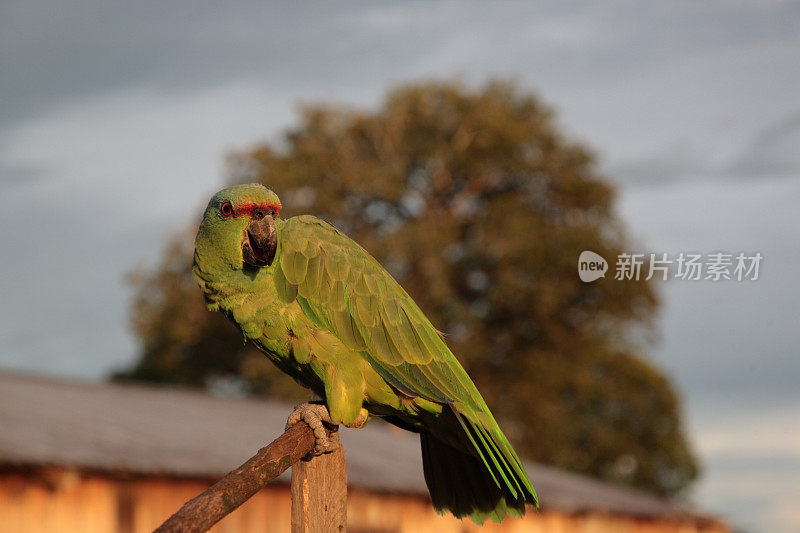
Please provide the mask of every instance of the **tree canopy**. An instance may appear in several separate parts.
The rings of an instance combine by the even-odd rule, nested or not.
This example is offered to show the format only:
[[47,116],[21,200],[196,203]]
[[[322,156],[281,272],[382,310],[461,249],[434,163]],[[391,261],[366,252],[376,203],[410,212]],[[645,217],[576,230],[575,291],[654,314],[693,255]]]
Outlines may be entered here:
[[[550,110],[535,97],[508,83],[494,82],[475,90],[456,83],[430,83],[402,87],[390,93],[381,107],[371,112],[330,105],[304,107],[299,124],[287,132],[280,142],[264,143],[229,157],[230,182],[262,181],[282,198],[284,217],[308,212],[330,221],[370,251],[419,303],[473,378],[502,427],[522,455],[538,461],[669,495],[679,492],[697,476],[697,467],[681,427],[679,402],[669,380],[644,357],[658,304],[652,281],[605,278],[586,284],[577,276],[577,257],[585,249],[613,259],[631,243],[614,209],[615,188],[599,174],[591,152],[561,134]],[[156,268],[133,273],[132,325],[143,347],[137,364],[115,377],[202,386],[237,382],[249,393],[282,398],[301,398],[308,394],[242,340],[241,334],[221,314],[207,312],[190,274],[193,228],[174,237]]]

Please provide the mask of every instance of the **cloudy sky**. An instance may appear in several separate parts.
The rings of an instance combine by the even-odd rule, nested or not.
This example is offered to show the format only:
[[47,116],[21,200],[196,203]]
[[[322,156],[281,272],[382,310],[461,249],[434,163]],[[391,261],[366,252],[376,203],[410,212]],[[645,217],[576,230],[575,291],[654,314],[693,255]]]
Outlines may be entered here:
[[723,2],[487,3],[461,2],[346,3],[180,2],[133,2],[5,0],[0,6],[0,297],[0,368],[99,379],[135,358],[136,346],[125,325],[129,292],[122,274],[136,264],[152,264],[168,234],[184,226],[221,183],[224,153],[276,136],[295,119],[298,102],[326,100],[370,107],[379,103],[386,89],[401,81],[459,78],[477,84],[494,75],[514,79],[552,104],[564,129],[598,150],[604,170],[620,185],[619,211],[635,238],[638,252],[760,252],[765,257],[758,282],[669,281],[662,286],[661,338],[652,358],[673,377],[684,398],[691,438],[706,467],[692,497],[702,508],[723,514],[747,531],[800,531],[800,358],[797,353],[799,307],[800,215],[800,3],[784,1]]

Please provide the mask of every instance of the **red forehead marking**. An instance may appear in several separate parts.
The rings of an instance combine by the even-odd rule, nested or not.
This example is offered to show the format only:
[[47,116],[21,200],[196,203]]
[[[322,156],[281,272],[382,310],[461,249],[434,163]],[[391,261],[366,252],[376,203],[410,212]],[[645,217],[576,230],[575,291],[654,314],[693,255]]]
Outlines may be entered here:
[[257,209],[264,209],[273,208],[277,214],[280,214],[281,208],[281,204],[273,202],[269,203],[242,202],[234,206],[234,216],[241,216],[245,215],[252,216],[252,213]]

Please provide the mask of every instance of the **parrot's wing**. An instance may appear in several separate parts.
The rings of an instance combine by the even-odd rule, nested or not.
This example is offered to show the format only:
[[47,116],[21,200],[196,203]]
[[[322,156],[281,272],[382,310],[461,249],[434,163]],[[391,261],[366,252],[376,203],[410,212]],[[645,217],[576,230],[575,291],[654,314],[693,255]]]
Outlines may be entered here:
[[306,314],[319,326],[333,333],[348,346],[362,353],[380,375],[401,392],[444,404],[456,404],[460,411],[489,411],[477,389],[439,334],[408,294],[373,257],[354,241],[322,220],[307,215],[288,219],[280,231],[281,253],[275,276],[279,294],[287,301],[297,299]]
[[352,349],[360,352],[384,379],[402,393],[449,405],[497,485],[506,484],[515,498],[535,504],[535,493],[517,455],[501,431],[476,387],[436,330],[408,294],[374,258],[354,241],[329,224],[312,216],[304,215],[287,220],[280,231],[280,259],[275,272],[275,282],[279,295],[288,302],[296,299],[308,317],[318,326],[331,332]]

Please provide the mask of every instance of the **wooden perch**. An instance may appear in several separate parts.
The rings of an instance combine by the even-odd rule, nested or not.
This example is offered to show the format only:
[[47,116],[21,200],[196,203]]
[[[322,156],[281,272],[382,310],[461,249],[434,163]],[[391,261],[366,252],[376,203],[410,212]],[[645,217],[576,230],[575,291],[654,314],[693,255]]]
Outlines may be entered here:
[[[269,445],[261,449],[245,463],[228,474],[208,489],[185,504],[155,531],[159,533],[204,532],[241,505],[288,468],[297,463],[313,449],[315,441],[311,428],[303,422],[291,427]],[[343,452],[340,446],[337,451],[303,462],[303,466],[293,473],[292,485],[293,503],[292,517],[297,513],[298,523],[292,525],[293,531],[344,531],[346,487],[346,477]],[[326,478],[333,484],[321,486],[317,482]],[[338,436],[335,430],[329,436],[335,440]],[[317,517],[328,524],[316,523]],[[327,470],[322,474],[316,470]]]
[[[347,482],[346,465],[343,448],[340,444],[335,451],[315,457],[309,461],[301,460],[292,466],[291,494],[292,498],[291,517],[291,533],[343,533],[346,529],[346,516]],[[338,435],[334,434],[330,439],[338,441]]]

